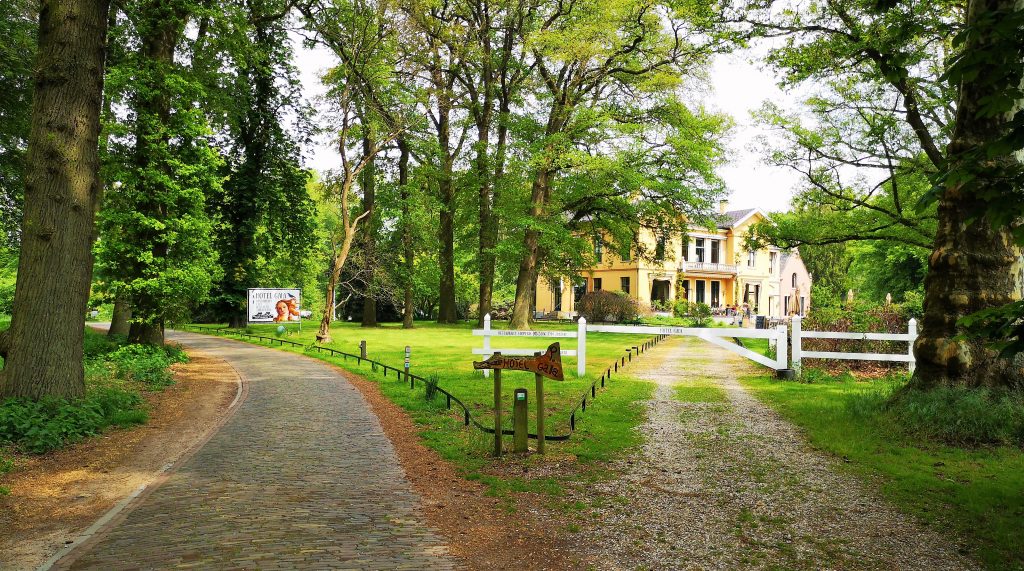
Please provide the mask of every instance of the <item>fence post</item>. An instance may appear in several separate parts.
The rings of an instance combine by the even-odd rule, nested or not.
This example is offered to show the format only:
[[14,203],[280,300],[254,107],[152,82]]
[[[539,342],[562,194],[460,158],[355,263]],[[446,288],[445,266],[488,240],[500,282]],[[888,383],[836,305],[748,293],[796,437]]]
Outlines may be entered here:
[[359,345],[360,351],[360,358],[362,359],[366,359],[367,357],[367,352],[366,341],[362,340]]
[[[484,360],[490,358],[491,342],[490,334],[491,328],[491,316],[488,312],[484,317],[484,325],[483,348],[485,353],[483,357]],[[490,369],[484,369],[483,372],[484,377],[487,378],[490,376]]]
[[586,326],[587,322],[585,318],[581,316],[578,320],[577,353],[577,377],[583,377],[586,372]]
[[776,346],[776,369],[784,369],[789,367],[787,336],[788,332],[785,324],[779,324],[776,328],[776,337],[777,341]]
[[801,317],[795,314],[792,318],[792,366],[798,379],[802,373],[802,338]]
[[915,318],[910,318],[908,325],[908,332],[909,344],[908,351],[909,361],[908,365],[909,373],[913,376],[916,366],[916,359],[914,353],[914,347],[917,335],[917,323]]

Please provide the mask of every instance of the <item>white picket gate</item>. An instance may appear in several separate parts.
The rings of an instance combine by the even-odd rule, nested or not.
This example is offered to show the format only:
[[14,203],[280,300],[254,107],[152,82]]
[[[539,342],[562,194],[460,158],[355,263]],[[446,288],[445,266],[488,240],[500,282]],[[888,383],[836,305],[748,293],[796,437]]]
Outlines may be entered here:
[[[680,335],[696,337],[733,352],[774,370],[787,369],[787,333],[786,326],[780,324],[774,329],[724,328],[701,328],[611,325],[592,325],[587,327],[588,332],[616,333],[640,335]],[[772,359],[728,340],[743,338],[766,339],[775,342],[777,358]]]
[[[908,363],[909,372],[913,373],[915,368],[915,359],[913,351],[914,344],[917,337],[917,323],[915,319],[910,319],[908,325],[908,332],[904,334],[844,332],[812,331],[802,331],[800,316],[793,316],[792,321],[792,366],[799,376],[802,366],[802,359],[832,359],[904,362]],[[909,343],[907,353],[861,353],[818,351],[806,351],[802,349],[804,339],[815,339],[823,339],[866,340],[873,341],[900,341]]]
[[[580,317],[577,326],[577,331],[542,331],[496,330],[491,328],[491,315],[487,313],[484,317],[484,328],[472,330],[473,335],[483,337],[483,348],[471,350],[474,355],[484,355],[488,356],[499,352],[504,355],[515,356],[530,356],[536,353],[545,351],[548,347],[538,348],[495,348],[491,346],[491,337],[566,338],[577,338],[577,350],[561,349],[561,356],[577,356],[577,376],[584,377],[586,368],[586,339],[587,327],[585,318]],[[483,369],[484,376],[489,377],[489,370]]]

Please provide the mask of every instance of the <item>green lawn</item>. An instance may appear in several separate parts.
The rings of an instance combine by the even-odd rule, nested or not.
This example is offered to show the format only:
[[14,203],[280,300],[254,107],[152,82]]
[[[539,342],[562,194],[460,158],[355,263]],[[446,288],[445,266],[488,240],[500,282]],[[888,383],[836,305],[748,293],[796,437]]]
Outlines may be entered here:
[[871,413],[869,403],[878,393],[878,386],[848,378],[829,379],[814,383],[780,382],[765,376],[742,378],[745,386],[788,419],[804,429],[813,445],[846,460],[843,465],[855,474],[876,484],[884,495],[903,509],[929,522],[950,526],[976,549],[975,555],[990,569],[1024,569],[1024,459],[1024,451],[1013,447],[960,448],[910,437],[895,420],[883,413]]
[[[473,325],[441,325],[420,322],[413,330],[404,330],[396,323],[374,328],[361,328],[357,324],[337,323],[331,329],[333,342],[327,346],[358,355],[360,340],[366,340],[368,357],[395,367],[402,367],[405,345],[411,346],[411,371],[425,378],[437,374],[440,386],[459,398],[470,408],[475,419],[488,426],[493,422],[493,377],[486,379],[472,368],[472,362],[484,358],[471,353],[472,349],[482,347],[483,338],[472,334]],[[427,401],[422,383],[412,390],[391,371],[386,378],[367,364],[358,364],[356,360],[305,351],[309,355],[333,363],[379,383],[385,395],[406,410],[422,428],[421,435],[426,443],[462,468],[468,478],[485,480],[496,493],[521,490],[522,485],[537,491],[551,491],[559,488],[558,482],[541,480],[497,479],[482,472],[490,463],[493,436],[463,425],[461,409],[445,410],[445,396],[439,394],[434,401]],[[650,398],[654,385],[632,379],[624,374],[615,374],[593,402],[588,398],[587,411],[577,413],[577,429],[568,442],[548,442],[549,457],[574,457],[587,464],[606,460],[639,443],[640,435],[633,429],[645,418],[642,402]],[[548,434],[565,434],[569,427],[569,413],[594,380],[625,353],[627,347],[638,344],[650,337],[590,333],[587,340],[587,376],[576,377],[576,358],[564,356],[565,381],[545,380],[546,430]],[[505,372],[502,389],[505,428],[511,428],[512,393],[517,387],[529,390],[531,432],[535,429],[535,383],[533,373]],[[576,339],[492,337],[492,348],[545,348],[552,341],[560,341],[564,349],[576,349]],[[310,345],[315,340],[316,326],[306,322],[299,334],[293,324],[282,338]],[[252,333],[275,337],[276,325],[257,325],[250,328]],[[576,330],[571,324],[538,324],[535,328],[545,330]],[[495,329],[505,328],[505,323],[495,323]],[[511,447],[511,437],[506,437],[506,448]],[[299,348],[282,349],[301,352]]]

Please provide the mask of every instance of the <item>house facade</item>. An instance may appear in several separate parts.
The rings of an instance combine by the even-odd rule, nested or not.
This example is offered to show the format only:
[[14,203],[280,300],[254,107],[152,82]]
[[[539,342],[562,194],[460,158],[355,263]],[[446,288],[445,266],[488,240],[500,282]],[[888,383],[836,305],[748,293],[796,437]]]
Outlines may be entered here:
[[535,308],[538,313],[569,317],[576,314],[575,305],[585,293],[601,290],[624,292],[644,305],[672,304],[680,300],[705,303],[716,309],[747,303],[755,314],[776,317],[806,312],[809,308],[811,279],[797,251],[783,252],[775,248],[748,251],[743,241],[751,227],[767,217],[760,209],[729,210],[723,202],[716,230],[699,227],[690,228],[687,236],[657,236],[653,231],[643,230],[637,238],[645,250],[654,253],[653,259],[623,258],[603,250],[599,243],[595,244],[596,266],[575,277],[564,277],[554,280],[542,276],[537,283]]

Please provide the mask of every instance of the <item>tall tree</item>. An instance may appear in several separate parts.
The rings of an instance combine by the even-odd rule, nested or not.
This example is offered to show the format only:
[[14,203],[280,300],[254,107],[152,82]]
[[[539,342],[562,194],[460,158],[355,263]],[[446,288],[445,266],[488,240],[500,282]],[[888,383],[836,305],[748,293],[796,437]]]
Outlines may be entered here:
[[137,40],[137,50],[112,72],[132,112],[126,119],[125,136],[110,143],[119,148],[113,169],[121,185],[107,194],[102,220],[104,230],[99,252],[111,277],[113,290],[128,293],[133,311],[129,337],[132,342],[163,343],[165,322],[188,316],[196,304],[205,300],[220,271],[212,245],[212,224],[204,209],[207,197],[220,190],[222,160],[209,143],[210,132],[204,113],[195,103],[204,99],[203,87],[175,57],[185,36],[186,23],[201,6],[192,0],[152,1],[129,5],[126,12]]
[[[95,215],[101,192],[98,153],[109,3],[103,0],[45,0],[40,4],[37,54],[34,67],[32,111],[24,178],[25,183],[20,256],[11,328],[0,337],[0,350],[5,358],[4,370],[0,371],[0,397],[79,397],[84,394],[83,335],[82,319],[88,302],[93,263],[91,249],[94,238]],[[39,341],[40,331],[47,337],[45,343]]]

